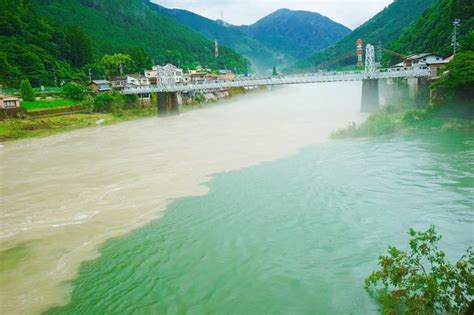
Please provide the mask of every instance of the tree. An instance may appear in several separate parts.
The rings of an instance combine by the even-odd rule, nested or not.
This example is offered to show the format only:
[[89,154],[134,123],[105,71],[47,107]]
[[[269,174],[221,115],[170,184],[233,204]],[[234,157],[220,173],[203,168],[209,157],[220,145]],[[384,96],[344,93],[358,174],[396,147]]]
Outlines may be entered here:
[[25,79],[24,81],[23,79],[20,85],[20,94],[21,98],[25,101],[35,101],[35,93],[28,79]]
[[442,237],[437,235],[434,225],[424,232],[417,232],[412,229],[408,230],[411,238],[409,242],[409,251],[403,251],[390,245],[387,255],[379,257],[380,270],[372,273],[365,281],[367,290],[381,302],[384,314],[396,314],[400,313],[417,314],[462,314],[468,309],[474,294],[474,250],[470,247],[466,253],[458,262],[453,265],[446,259],[446,255],[438,249],[437,243]]
[[273,74],[273,76],[277,76],[278,74],[276,67],[274,65],[273,70],[272,76]]
[[142,72],[151,66],[150,58],[142,47],[134,47],[126,50],[126,53],[130,56],[134,63],[136,72]]
[[474,51],[466,51],[457,53],[455,57],[443,70],[446,74],[442,76],[442,78],[432,85],[432,88],[436,89],[441,97],[441,105],[449,105],[456,104],[463,105],[468,112],[474,113],[474,88],[473,90],[474,82]]
[[66,59],[70,62],[73,67],[78,68],[82,67],[86,64],[93,62],[93,52],[92,45],[90,40],[84,32],[80,28],[76,27],[68,27],[65,31],[66,41],[70,48],[65,54]]
[[115,76],[120,75],[121,66],[123,73],[128,73],[133,70],[135,65],[134,62],[130,56],[126,54],[119,53],[117,54],[109,55],[105,55],[100,62],[101,66],[103,66],[108,76]]
[[63,87],[62,92],[65,97],[69,99],[76,100],[83,100],[84,98],[84,88],[80,85],[76,83],[72,82],[68,83]]

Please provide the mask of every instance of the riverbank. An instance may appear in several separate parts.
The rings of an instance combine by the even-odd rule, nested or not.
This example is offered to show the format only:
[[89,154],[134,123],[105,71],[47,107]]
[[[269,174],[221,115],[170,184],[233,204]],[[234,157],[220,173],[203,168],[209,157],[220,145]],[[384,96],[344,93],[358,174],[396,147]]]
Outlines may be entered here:
[[331,139],[342,139],[355,138],[386,135],[400,133],[425,132],[436,132],[461,131],[474,132],[474,119],[462,118],[458,115],[449,112],[432,109],[431,108],[417,109],[410,107],[393,106],[389,105],[370,115],[366,121],[359,125],[352,122],[345,128],[339,129],[331,134]]
[[[57,116],[21,119],[12,119],[0,121],[0,142],[12,141],[36,137],[44,137],[60,133],[74,130],[102,125],[109,125],[158,115],[154,106],[143,108],[138,108],[131,110],[122,110],[119,114],[115,113],[77,113]],[[192,110],[206,108],[218,104],[224,100],[249,92],[249,91],[241,89],[234,89],[224,92],[213,92],[198,95],[186,103],[180,105],[180,112],[186,112]],[[258,89],[257,91],[262,91],[262,89]],[[77,102],[73,104],[77,105]]]

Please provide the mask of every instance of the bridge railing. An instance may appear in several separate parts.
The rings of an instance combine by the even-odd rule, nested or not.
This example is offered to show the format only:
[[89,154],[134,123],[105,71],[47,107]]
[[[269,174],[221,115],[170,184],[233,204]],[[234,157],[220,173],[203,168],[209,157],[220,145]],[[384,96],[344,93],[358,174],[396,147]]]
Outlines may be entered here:
[[162,85],[132,87],[128,87],[123,90],[123,94],[142,94],[160,92],[184,92],[195,91],[218,90],[232,88],[266,86],[314,83],[348,81],[358,81],[366,79],[382,79],[406,77],[428,77],[430,73],[428,68],[418,68],[400,69],[380,69],[372,73],[360,71],[323,72],[293,75],[252,78],[242,78],[232,81],[221,81],[197,83]]

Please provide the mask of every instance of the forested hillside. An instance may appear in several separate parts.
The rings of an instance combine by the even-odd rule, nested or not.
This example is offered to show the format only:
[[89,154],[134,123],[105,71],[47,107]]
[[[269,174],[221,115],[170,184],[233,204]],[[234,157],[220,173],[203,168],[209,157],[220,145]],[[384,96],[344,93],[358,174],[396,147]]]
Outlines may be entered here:
[[291,70],[295,71],[314,68],[318,67],[323,68],[332,68],[347,65],[355,64],[356,48],[356,42],[358,38],[363,39],[365,44],[370,43],[376,46],[379,42],[386,47],[399,37],[402,32],[422,14],[428,8],[437,0],[395,0],[394,2],[368,21],[356,29],[350,34],[333,45],[325,49],[318,52],[309,58],[296,64]]
[[229,48],[221,47],[219,58],[214,58],[214,47],[212,42],[163,14],[150,10],[143,0],[23,0],[1,0],[0,5],[0,34],[2,42],[0,46],[0,85],[17,87],[21,79],[28,78],[34,86],[45,85],[51,86],[72,78],[86,78],[84,72],[92,67],[94,76],[103,76],[103,71],[94,63],[98,61],[106,54],[122,53],[135,54],[141,59],[153,60],[157,63],[171,62],[186,67],[193,67],[199,64],[215,69],[223,68],[234,69],[241,72],[247,71],[249,61]]
[[[446,56],[452,54],[451,37],[453,30],[453,22],[456,18],[461,20],[461,25],[459,29],[459,40],[460,45],[459,50],[474,50],[474,2],[471,0],[439,0],[431,7],[415,22],[408,28],[403,33],[390,47],[390,49],[406,55],[413,53],[428,52],[437,53]],[[399,61],[398,57],[386,56],[385,63],[393,63]]]
[[51,25],[49,21],[40,15],[36,14],[27,0],[1,0],[0,5],[0,60],[0,84],[4,86],[18,86],[22,78],[29,78],[32,84],[37,86],[44,83],[52,84],[73,75],[72,66],[79,66],[92,61],[92,51],[91,44],[86,35],[78,29],[73,27],[57,28]]

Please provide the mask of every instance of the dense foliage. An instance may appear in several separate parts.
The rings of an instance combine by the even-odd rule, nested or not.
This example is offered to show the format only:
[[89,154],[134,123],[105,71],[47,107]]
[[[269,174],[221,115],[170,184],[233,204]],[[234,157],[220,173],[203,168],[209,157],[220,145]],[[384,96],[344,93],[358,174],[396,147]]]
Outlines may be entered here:
[[468,115],[474,115],[474,51],[465,51],[457,54],[453,60],[443,69],[445,73],[432,87],[437,90],[437,92],[440,97],[439,104],[442,105],[457,105],[465,109]]
[[377,297],[383,308],[384,314],[396,314],[400,313],[417,314],[461,314],[467,311],[474,296],[474,250],[470,247],[464,256],[455,264],[451,264],[447,259],[445,253],[438,249],[437,242],[442,239],[436,232],[434,226],[423,232],[417,232],[410,228],[409,234],[411,238],[408,252],[390,246],[387,255],[379,258],[380,270],[372,273],[366,280],[366,288]]
[[150,9],[146,2],[142,0],[70,0],[66,1],[58,0],[31,0],[36,10],[46,15],[60,25],[66,25],[72,22],[83,30],[92,40],[93,45],[96,50],[96,57],[100,58],[105,54],[112,54],[120,52],[133,55],[132,50],[143,49],[147,56],[157,64],[171,63],[185,67],[192,67],[200,64],[215,69],[227,68],[232,69],[236,68],[240,72],[246,72],[248,65],[248,61],[227,47],[221,47],[219,59],[214,57],[214,47],[213,42],[192,31],[164,14]]
[[317,67],[322,68],[329,68],[344,65],[355,65],[356,61],[356,42],[359,38],[363,39],[365,44],[369,43],[375,45],[381,44],[386,47],[400,36],[404,29],[417,19],[425,10],[433,4],[436,0],[396,0],[382,11],[356,29],[350,34],[335,44],[314,54],[313,56],[298,63],[291,69],[295,71]]
[[63,30],[53,27],[49,21],[42,16],[35,13],[30,4],[30,0],[0,0],[0,7],[0,56],[0,85],[17,87],[22,79],[28,78],[33,86],[46,85],[52,85],[72,75],[70,64],[71,43],[68,41],[75,37],[74,32],[78,36],[85,36],[77,29],[69,29],[69,38]]
[[[474,50],[474,2],[471,0],[439,0],[422,15],[419,19],[403,32],[403,34],[391,45],[390,49],[406,55],[413,53],[429,52],[436,53],[446,56],[451,55],[453,50],[451,44],[451,36],[453,32],[453,22],[456,18],[461,20],[461,25],[459,31],[460,50]],[[388,63],[394,63],[399,61],[399,58],[387,55]]]
[[83,100],[85,95],[83,86],[73,82],[70,82],[65,85],[62,90],[62,93],[65,98],[73,100]]

